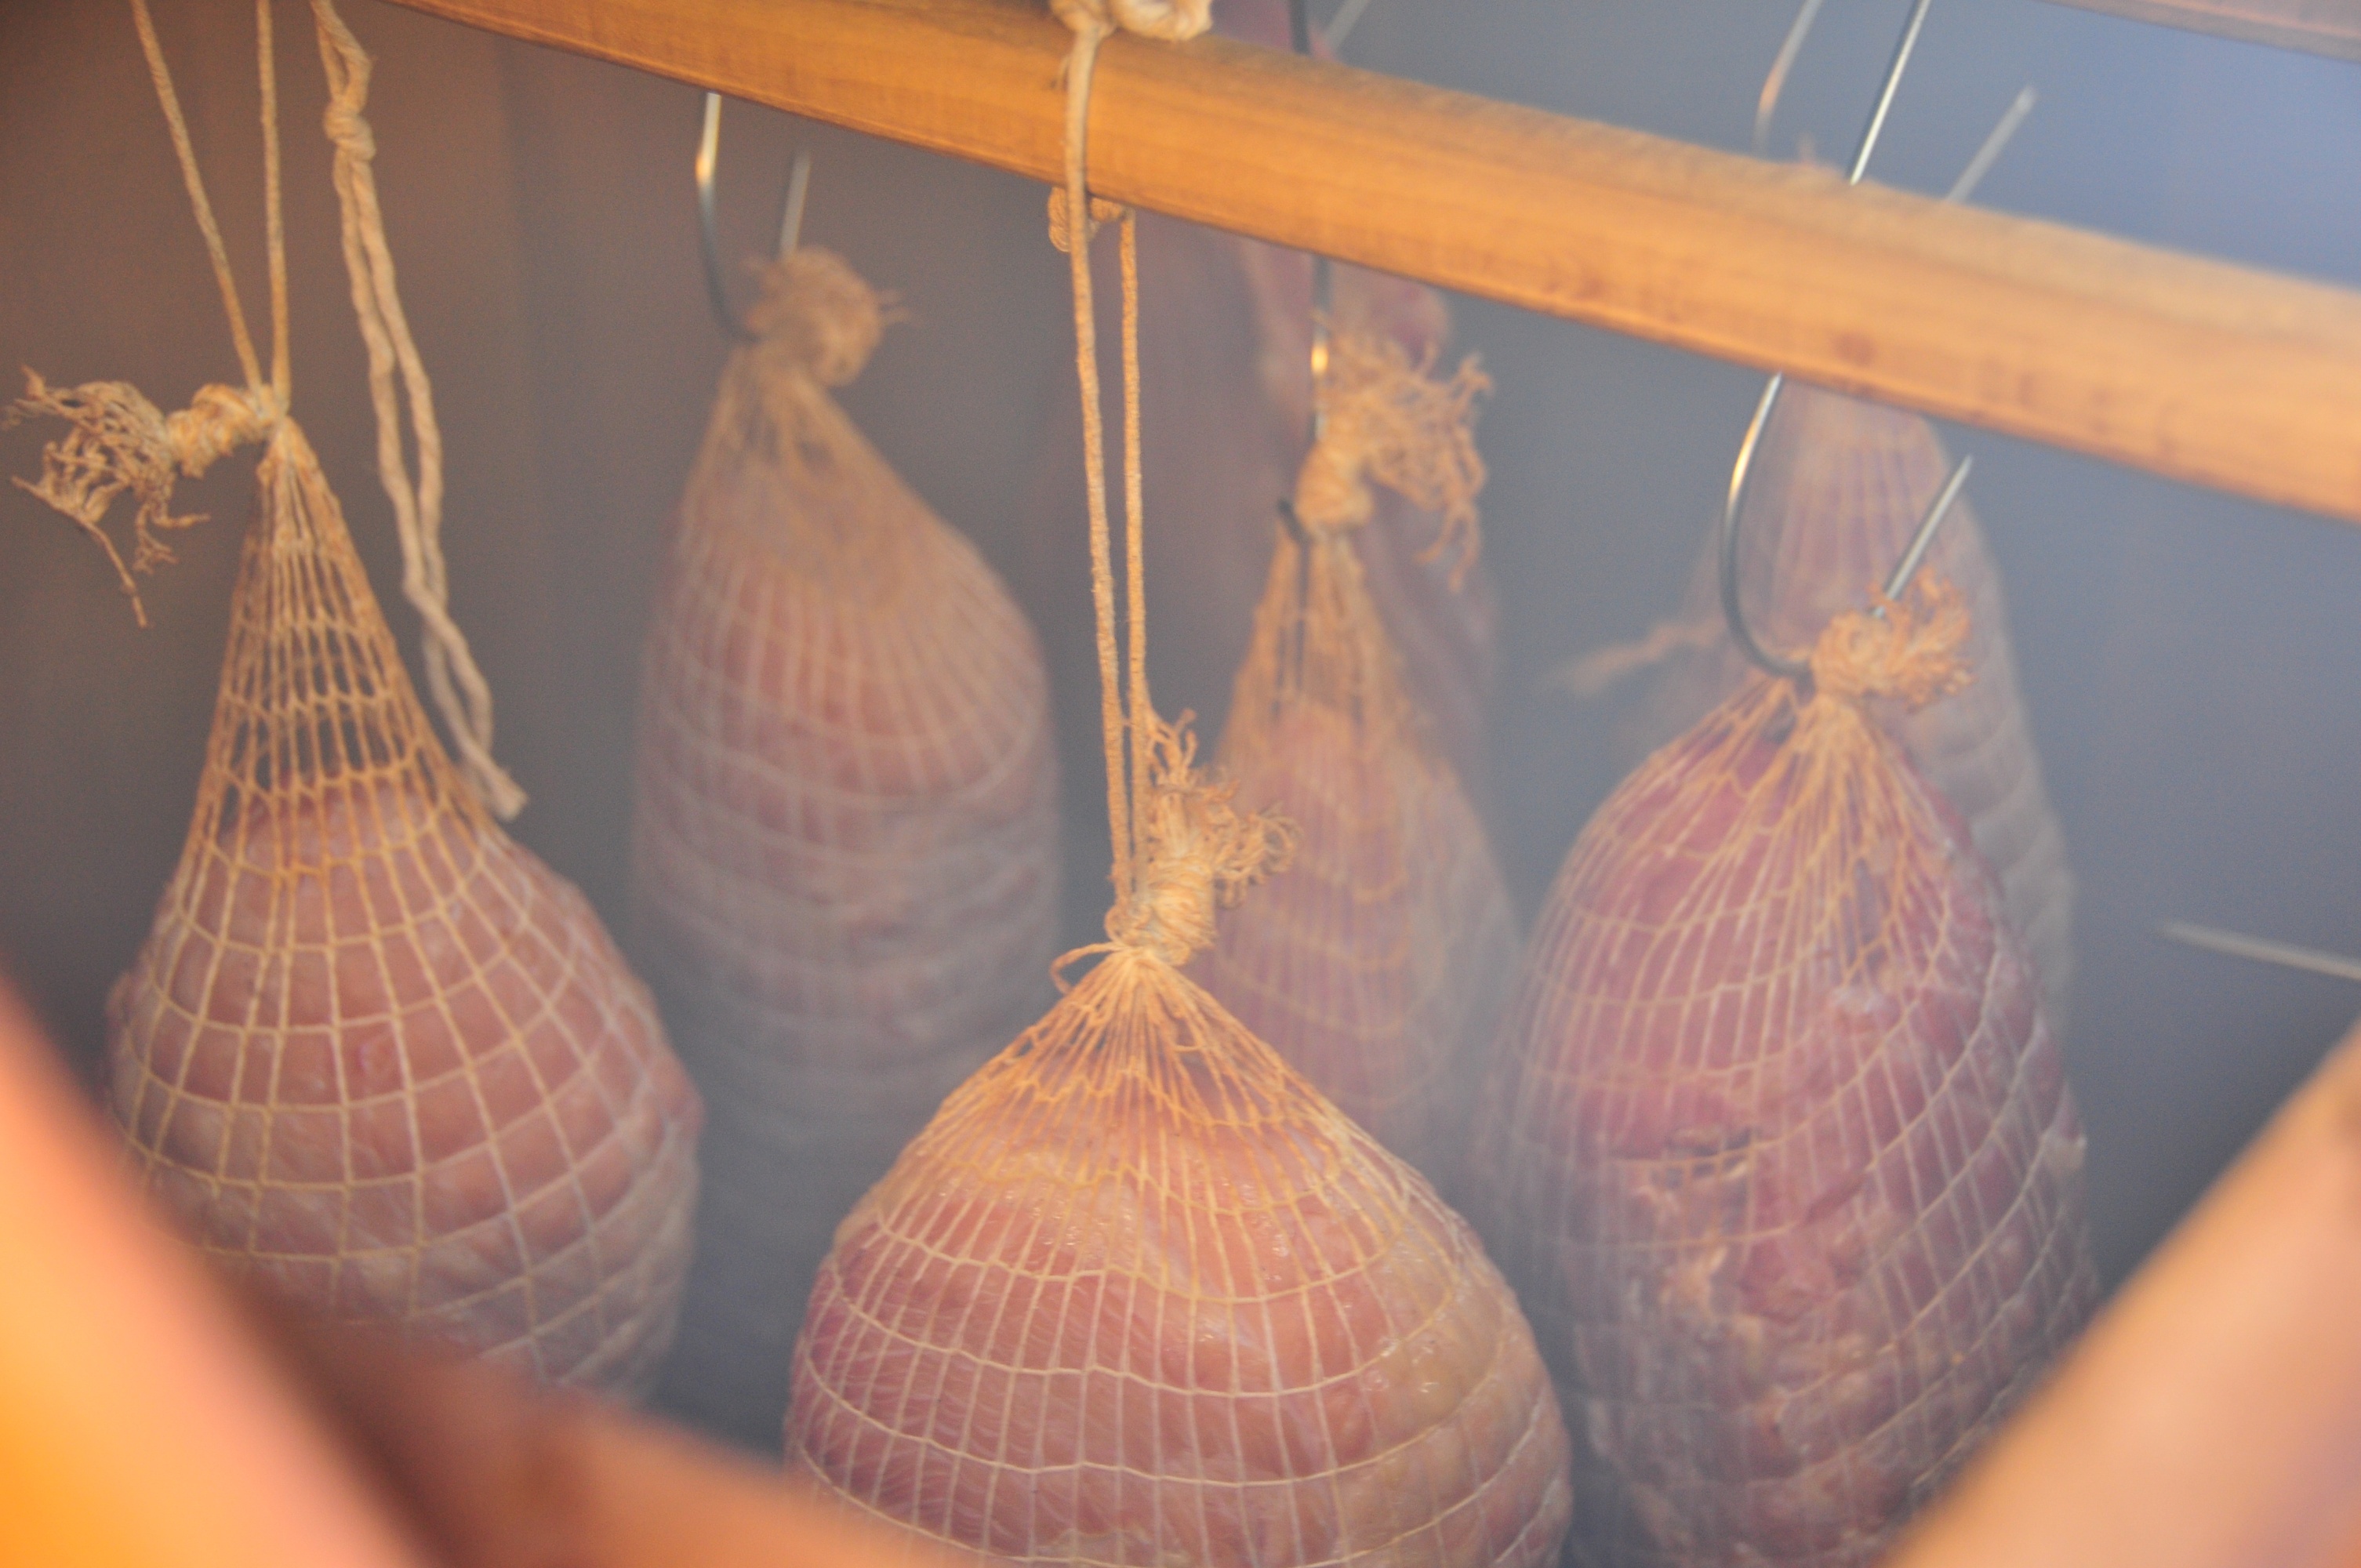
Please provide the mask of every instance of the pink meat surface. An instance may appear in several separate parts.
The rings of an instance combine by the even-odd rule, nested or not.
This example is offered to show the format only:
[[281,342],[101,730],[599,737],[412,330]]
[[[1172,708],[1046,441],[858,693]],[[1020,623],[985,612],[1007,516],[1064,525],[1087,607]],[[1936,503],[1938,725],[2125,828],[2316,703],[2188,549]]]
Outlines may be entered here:
[[1039,1014],[1058,934],[1058,783],[1041,655],[1030,628],[978,553],[908,489],[822,389],[806,380],[770,383],[752,436],[735,433],[729,398],[683,503],[647,650],[634,851],[641,932],[682,1049],[710,1105],[698,1265],[667,1398],[716,1429],[754,1446],[776,1442],[796,1321],[835,1225],[955,1084]]
[[549,1382],[636,1394],[650,1385],[671,1341],[691,1239],[699,1100],[671,1053],[652,1003],[579,893],[505,836],[474,802],[434,741],[324,484],[306,452],[291,463],[284,436],[261,466],[264,503],[248,539],[214,732],[192,834],[143,948],[109,999],[108,1100],[147,1185],[206,1253],[315,1311],[463,1347]]
[[1792,696],[1759,681],[1645,763],[1602,807],[1569,857],[1542,917],[1478,1133],[1488,1230],[1526,1299],[1584,1434],[1582,1555],[1598,1564],[1866,1564],[2035,1380],[2092,1307],[2077,1117],[2031,970],[1999,914],[1998,893],[1953,811],[1876,729],[1875,768],[1839,765],[1800,743]]
[[1373,741],[1367,729],[1329,707],[1301,699],[1263,728],[1250,756],[1224,750],[1244,807],[1278,809],[1296,824],[1300,836],[1292,862],[1224,918],[1215,942],[1191,970],[1236,1016],[1385,1145],[1449,1191],[1455,1190],[1468,1111],[1501,1014],[1513,990],[1521,942],[1481,823],[1445,766],[1400,737]]
[[1415,1175],[1330,1107],[1215,1005],[1170,970],[1142,984],[1126,968],[1161,962],[1127,949],[1101,963],[1043,1022],[964,1086],[843,1226],[818,1285],[798,1352],[787,1448],[793,1469],[866,1512],[1010,1562],[1108,1564],[1549,1564],[1567,1520],[1566,1442],[1547,1377],[1513,1299],[1467,1227]]

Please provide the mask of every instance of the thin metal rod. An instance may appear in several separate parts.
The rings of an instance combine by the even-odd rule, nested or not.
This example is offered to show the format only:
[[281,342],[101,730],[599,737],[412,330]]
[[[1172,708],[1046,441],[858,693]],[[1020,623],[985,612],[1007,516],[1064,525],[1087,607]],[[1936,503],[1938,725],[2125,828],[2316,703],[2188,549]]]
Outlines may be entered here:
[[[1324,429],[1322,395],[1330,361],[1330,319],[1333,302],[1333,262],[1326,255],[1315,253],[1312,258],[1312,322],[1310,353],[1311,394],[1310,435],[1315,444]],[[1290,0],[1290,29],[1294,51],[1307,56],[1313,52],[1309,0]],[[1334,37],[1327,41],[1334,49]]]
[[1879,139],[1903,75],[1922,28],[1931,0],[1916,0],[1896,47],[1871,115],[1865,126],[1846,179],[1849,184],[1857,184],[1864,174]]
[[[1741,519],[1757,450],[1785,383],[1784,371],[1769,378],[1735,458],[1720,528],[1719,585],[1722,608],[1736,647],[1753,663],[1775,676],[1797,680],[1808,674],[1808,663],[1777,655],[1762,646],[1745,620],[1740,588]],[[1893,53],[1869,120],[1865,125],[1846,180],[1856,185],[1867,169],[1932,0],[1916,0]]]
[[716,320],[729,338],[741,342],[752,341],[752,335],[738,316],[730,303],[719,252],[715,207],[715,191],[722,94],[708,91],[704,96],[702,128],[694,166],[703,265],[709,300]]
[[787,188],[784,201],[775,255],[782,258],[793,254],[798,247],[811,168],[811,158],[807,148],[798,148],[792,160]]
[[1884,598],[1896,601],[1907,587],[1931,545],[1938,529],[1962,488],[1974,462],[1971,455],[1963,455],[1957,463],[1929,507],[1907,547],[1883,588]]
[[1739,558],[1741,543],[1739,523],[1751,480],[1756,452],[1785,380],[1784,372],[1769,378],[1740,447],[1733,467],[1722,521],[1719,579],[1722,609],[1734,642],[1745,658],[1773,675],[1798,680],[1808,674],[1808,664],[1772,653],[1756,640],[1744,615],[1741,596]]
[[[740,343],[752,342],[755,336],[730,302],[725,269],[721,259],[716,213],[716,190],[722,94],[709,91],[705,93],[701,133],[694,166],[698,214],[701,253],[708,296],[717,321],[728,336]],[[783,259],[797,248],[806,203],[811,163],[807,149],[798,148],[795,155],[782,204],[776,256]]]
[[1943,199],[1949,203],[1963,203],[1969,200],[2037,103],[2036,88],[2029,83],[2021,90]]
[[2159,935],[2184,945],[2355,982],[2361,982],[2361,960],[2184,922],[2167,922],[2157,928]]
[[1825,0],[1804,0],[1784,40],[1759,93],[1753,129],[1753,150],[1758,157],[1766,155],[1774,112],[1795,62]]
[[1332,54],[1340,54],[1347,38],[1368,8],[1372,0],[1344,0],[1323,30],[1323,41]]

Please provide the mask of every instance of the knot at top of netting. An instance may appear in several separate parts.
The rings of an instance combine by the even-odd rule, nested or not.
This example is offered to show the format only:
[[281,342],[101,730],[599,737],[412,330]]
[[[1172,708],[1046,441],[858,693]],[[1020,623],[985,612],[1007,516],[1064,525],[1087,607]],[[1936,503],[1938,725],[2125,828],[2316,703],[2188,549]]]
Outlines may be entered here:
[[1217,909],[1234,906],[1255,883],[1286,868],[1298,836],[1293,823],[1271,814],[1241,811],[1235,803],[1235,785],[1205,779],[1194,770],[1194,741],[1185,714],[1179,725],[1170,725],[1149,711],[1133,720],[1148,728],[1148,775],[1137,794],[1133,827],[1137,860],[1132,887],[1108,916],[1107,930],[1116,944],[1150,952],[1177,967],[1213,941]]
[[1901,601],[1874,592],[1872,609],[1838,615],[1823,630],[1808,661],[1817,692],[1839,698],[1892,697],[1913,710],[1963,688],[1973,677],[1961,654],[1971,627],[1963,596],[1949,581],[1923,574]]
[[[199,517],[176,515],[170,510],[177,478],[200,477],[216,461],[242,446],[266,441],[288,421],[285,411],[269,385],[240,388],[218,384],[202,387],[189,408],[166,416],[135,387],[123,382],[95,382],[71,389],[54,389],[28,369],[27,394],[9,408],[5,422],[11,425],[29,416],[53,416],[67,422],[69,432],[45,447],[39,482],[16,483],[69,518],[104,547],[141,622],[146,619],[132,575],[174,559],[160,533],[199,521]],[[128,493],[135,502],[135,547],[128,566],[98,526],[115,498]]]
[[1050,0],[1050,9],[1074,32],[1123,30],[1167,41],[1182,41],[1195,37],[1209,28],[1211,0]]
[[805,246],[762,269],[762,295],[748,313],[747,323],[766,356],[777,356],[822,386],[850,384],[865,367],[886,325],[900,318],[890,299],[882,297],[840,258],[822,248]]
[[1294,502],[1297,515],[1307,529],[1340,531],[1361,526],[1374,514],[1373,483],[1385,485],[1422,509],[1442,514],[1444,525],[1429,556],[1464,535],[1472,545],[1461,554],[1460,571],[1472,562],[1477,497],[1488,477],[1472,432],[1476,400],[1492,385],[1471,355],[1447,380],[1433,376],[1433,350],[1416,364],[1397,340],[1357,329],[1339,334],[1331,345],[1326,371],[1316,389],[1321,430],[1298,475]]

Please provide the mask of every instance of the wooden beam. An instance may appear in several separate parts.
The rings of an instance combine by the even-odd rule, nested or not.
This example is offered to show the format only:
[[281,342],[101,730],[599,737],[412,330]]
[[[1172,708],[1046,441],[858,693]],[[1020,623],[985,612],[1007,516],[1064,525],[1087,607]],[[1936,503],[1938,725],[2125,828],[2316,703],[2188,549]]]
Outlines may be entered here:
[[2361,60],[2361,0],[2057,0],[2061,3],[2128,18],[2350,60]]
[[[1631,334],[2264,499],[2361,521],[2361,295],[2086,234],[1679,143],[1210,38],[1178,47],[1117,38],[1103,51],[1092,107],[1093,187],[1117,200]],[[416,8],[1048,181],[1059,171],[1065,30],[1027,0],[400,0]]]
[[2356,1031],[2291,1099],[2103,1311],[2041,1389],[1883,1563],[1889,1568],[2224,1568],[2267,1563],[2281,1568],[2351,1568],[2361,1560],[2361,1336],[2353,1332],[2361,1294],[2361,1031]]

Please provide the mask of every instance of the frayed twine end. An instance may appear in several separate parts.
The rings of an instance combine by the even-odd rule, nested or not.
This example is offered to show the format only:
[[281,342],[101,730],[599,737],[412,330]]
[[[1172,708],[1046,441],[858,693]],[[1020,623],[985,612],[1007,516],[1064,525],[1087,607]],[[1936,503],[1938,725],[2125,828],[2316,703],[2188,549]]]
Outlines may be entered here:
[[[122,382],[97,382],[60,390],[27,368],[27,392],[0,415],[0,428],[12,427],[34,417],[57,417],[69,422],[68,433],[44,446],[42,474],[38,483],[16,477],[14,482],[76,524],[105,552],[141,628],[148,623],[134,574],[144,575],[177,558],[161,535],[205,521],[203,514],[175,514],[170,508],[178,477],[198,477],[215,461],[238,447],[266,440],[281,417],[267,389],[242,389],[217,384],[202,388],[189,408],[166,417],[137,389]],[[115,499],[127,491],[136,501],[133,552],[128,564],[101,524]]]
[[1448,379],[1435,378],[1432,348],[1416,363],[1396,340],[1350,330],[1331,344],[1327,371],[1320,386],[1321,434],[1299,472],[1295,502],[1298,516],[1312,529],[1341,530],[1362,526],[1375,513],[1371,481],[1384,485],[1420,508],[1442,514],[1442,529],[1420,559],[1433,562],[1457,545],[1450,576],[1455,589],[1462,586],[1479,552],[1477,498],[1488,476],[1472,432],[1477,401],[1492,385],[1471,355]]

